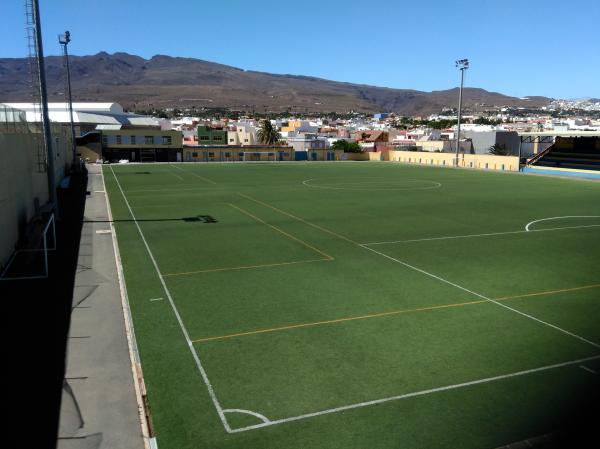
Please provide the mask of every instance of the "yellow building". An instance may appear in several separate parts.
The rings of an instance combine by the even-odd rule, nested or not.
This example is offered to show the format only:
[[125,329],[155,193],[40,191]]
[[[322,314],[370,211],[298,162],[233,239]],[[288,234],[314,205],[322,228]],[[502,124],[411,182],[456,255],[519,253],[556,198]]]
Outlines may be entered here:
[[202,146],[198,145],[192,146],[187,145],[183,147],[183,161],[188,162],[230,162],[253,161],[257,162],[262,161],[294,161],[294,151],[292,147],[288,146],[273,146],[255,145],[233,146],[235,145],[211,146],[210,145]]
[[302,121],[300,120],[289,120],[287,126],[282,126],[281,128],[281,132],[283,133],[294,132],[302,126]]
[[176,130],[162,130],[154,128],[132,128],[130,129],[105,129],[91,132],[77,138],[77,151],[81,158],[93,161],[100,159],[111,161],[116,161],[124,159],[134,162],[182,162],[183,137],[181,132]]

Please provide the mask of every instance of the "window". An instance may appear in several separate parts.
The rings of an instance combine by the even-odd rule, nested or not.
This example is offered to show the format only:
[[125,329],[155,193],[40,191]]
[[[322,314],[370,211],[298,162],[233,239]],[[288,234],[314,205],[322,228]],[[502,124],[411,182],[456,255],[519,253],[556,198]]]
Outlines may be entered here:
[[213,140],[216,141],[220,141],[224,140],[221,138],[223,137],[219,135],[215,135],[214,137],[213,135]]
[[214,152],[209,152],[209,157],[214,157]]
[[102,136],[102,145],[106,147],[107,145],[108,147],[108,137],[106,136]]
[[134,135],[130,136],[130,143],[133,145],[137,144],[136,143],[136,137],[137,136]]
[[225,157],[227,158],[231,157],[231,153],[227,152],[225,152]]
[[154,143],[154,141],[153,136],[145,136],[144,139],[144,143],[147,145],[153,145]]
[[120,145],[121,143],[122,145],[122,136],[120,135],[116,135],[116,144]]
[[234,142],[234,138],[230,138],[229,141],[230,142]]
[[199,140],[203,141],[207,141],[209,140],[209,136],[205,135],[201,135]]
[[248,138],[245,138],[244,141],[246,144],[248,142]]
[[198,157],[198,153],[197,152],[193,152],[192,155],[192,157],[197,158]]
[[162,136],[162,144],[165,145],[171,145],[172,141],[172,137],[170,136]]

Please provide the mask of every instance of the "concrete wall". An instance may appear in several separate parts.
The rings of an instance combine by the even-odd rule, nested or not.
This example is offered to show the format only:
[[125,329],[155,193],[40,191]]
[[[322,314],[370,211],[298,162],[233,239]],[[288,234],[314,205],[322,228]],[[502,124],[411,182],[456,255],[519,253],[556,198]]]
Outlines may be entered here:
[[[220,146],[210,147],[212,146],[201,147],[185,146],[183,149],[183,162],[236,162],[244,160],[243,152],[246,152],[246,161],[257,160],[266,161],[274,159],[265,153],[270,152],[275,153],[275,159],[286,161],[294,160],[294,152],[292,147],[286,146]],[[263,154],[257,155],[254,157],[249,154],[253,152],[258,152]]]
[[344,153],[340,156],[342,160],[357,161],[366,161],[370,160],[370,154],[379,154],[377,153],[369,153],[363,152],[365,153]]
[[[453,166],[455,157],[455,154],[451,153],[410,152],[408,151],[389,151],[382,153],[382,160],[396,161],[413,164],[440,166]],[[518,156],[501,156],[474,154],[459,154],[459,167],[495,170],[518,171]]]
[[479,154],[487,154],[490,148],[496,144],[505,146],[512,154],[517,155],[520,141],[517,131],[503,131],[499,130],[483,131],[473,131],[465,130],[463,136],[472,139],[474,153]]
[[[4,267],[14,250],[17,242],[27,223],[31,220],[35,213],[35,199],[37,198],[40,206],[46,204],[49,198],[46,172],[38,172],[38,144],[43,147],[42,135],[38,133],[18,133],[2,132],[0,138],[0,270]],[[54,129],[53,140],[55,152],[56,180],[57,184],[63,179],[67,165],[72,159],[71,148],[66,136],[59,129]]]

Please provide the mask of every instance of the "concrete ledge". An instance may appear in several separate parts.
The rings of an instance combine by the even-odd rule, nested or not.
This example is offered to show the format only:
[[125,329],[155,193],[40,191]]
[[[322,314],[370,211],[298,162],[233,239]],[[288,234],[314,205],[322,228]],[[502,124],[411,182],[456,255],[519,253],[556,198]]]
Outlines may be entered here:
[[57,449],[114,448],[118,447],[143,449],[150,444],[146,423],[139,380],[141,376],[132,365],[128,325],[124,317],[124,311],[116,248],[113,244],[114,231],[110,217],[100,166],[89,165],[89,175],[100,174],[88,177],[88,195],[85,208],[79,252],[78,267],[76,274],[67,352],[67,359],[63,391]]

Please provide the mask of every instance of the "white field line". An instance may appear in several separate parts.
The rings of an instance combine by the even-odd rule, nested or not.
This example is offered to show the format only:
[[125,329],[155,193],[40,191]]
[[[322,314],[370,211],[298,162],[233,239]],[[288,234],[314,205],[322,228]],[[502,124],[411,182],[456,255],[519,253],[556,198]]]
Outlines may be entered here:
[[583,363],[594,360],[600,359],[600,355],[554,364],[526,370],[491,377],[435,388],[394,396],[363,402],[323,410],[316,412],[280,419],[241,428],[233,429],[230,433],[237,433],[251,430],[315,417],[384,403],[408,398],[420,396],[486,383],[539,372]]
[[160,301],[164,299],[163,297],[158,297],[160,298],[152,298],[148,300],[152,302],[155,301]]
[[174,176],[179,179],[179,180],[184,181],[184,178],[172,171],[168,171],[168,173]]
[[143,233],[140,226],[126,197],[112,166],[110,167],[118,187],[122,195],[129,212],[132,217],[150,258],[173,311],[190,350],[213,403],[224,427],[226,432],[230,433],[231,429],[224,414],[223,410],[217,398],[214,390],[208,378],[207,374],[195,349],[172,297],[172,296],[161,273],[157,263]]
[[361,245],[364,248],[381,256],[414,270],[447,284],[483,299],[506,309],[556,330],[600,349],[600,344],[596,343],[578,335],[552,324],[513,308],[507,305],[466,288],[441,277],[414,266],[381,252],[375,250],[367,246]]
[[525,228],[526,231],[530,231],[529,227],[534,224],[537,223],[541,222],[554,220],[568,218],[600,218],[600,216],[595,215],[597,216],[566,216],[552,217],[535,220],[528,223]]
[[250,410],[242,409],[224,409],[223,412],[226,413],[238,413],[247,414],[255,417],[259,419],[265,423],[270,423],[271,421],[263,415],[259,413]]
[[[354,404],[348,405],[307,414],[270,421],[269,423],[263,423],[232,430],[231,433],[236,433],[288,422],[295,421],[351,409],[373,405],[390,401],[428,394],[498,380],[532,373],[581,363],[592,360],[599,359],[600,355],[590,357],[532,369],[473,381],[396,396]],[[322,230],[350,242],[354,243],[363,248],[402,265],[476,296],[544,325],[598,348],[600,348],[600,344],[598,344],[566,330],[520,311],[512,308],[438,276],[399,260],[361,244],[352,241],[342,236],[336,234],[324,228],[318,227]],[[278,212],[288,214],[282,211]]]
[[[138,406],[138,414],[140,421],[145,448],[148,449],[152,446],[151,429],[146,414],[146,408],[143,397],[146,393],[143,372],[140,362],[139,352],[137,344],[130,305],[124,276],[122,263],[116,235],[113,217],[108,195],[105,196],[107,211],[112,237],[112,243],[116,266],[117,275],[125,324],[126,337],[131,366],[133,380],[136,399]],[[103,174],[103,168],[101,165],[100,172],[104,191],[106,191],[105,178]]]
[[181,171],[192,175],[208,183],[216,185],[217,183],[214,181],[210,179],[187,170],[185,170],[175,165],[172,165],[172,167]]
[[600,227],[600,224],[595,224],[591,225],[587,225],[571,226],[552,228],[512,231],[490,233],[474,234],[451,236],[447,236],[427,238],[391,241],[376,242],[364,243],[360,245],[367,246],[391,244],[406,243],[429,241],[442,240],[454,239],[471,238],[493,236],[513,234],[530,233],[539,232],[558,231],[568,229],[576,229],[587,228]]
[[584,370],[593,374],[597,374],[598,373],[594,370],[586,366],[582,365],[580,365],[580,369],[581,368]]

